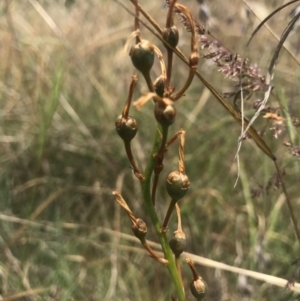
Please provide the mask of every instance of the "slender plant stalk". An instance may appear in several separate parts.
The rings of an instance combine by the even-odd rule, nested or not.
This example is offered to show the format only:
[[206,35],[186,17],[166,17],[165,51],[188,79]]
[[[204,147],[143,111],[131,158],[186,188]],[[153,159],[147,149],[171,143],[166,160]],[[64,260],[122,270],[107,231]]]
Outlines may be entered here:
[[156,159],[156,163],[154,169],[154,176],[152,188],[152,202],[155,207],[156,199],[156,191],[159,179],[160,172],[162,171],[163,167],[163,163],[164,154],[166,149],[166,145],[168,134],[168,126],[166,127],[162,127],[162,135],[160,147],[156,155],[155,154]]
[[177,200],[176,199],[172,199],[167,212],[162,226],[162,231],[167,232],[167,228],[168,224],[169,221],[174,208],[177,202]]
[[158,130],[156,132],[155,140],[153,146],[149,161],[148,161],[145,172],[145,180],[141,183],[142,187],[143,200],[145,204],[152,223],[154,227],[160,242],[165,258],[168,262],[167,267],[177,292],[177,296],[179,301],[185,301],[185,296],[184,291],[182,286],[180,276],[177,270],[175,261],[171,250],[169,246],[168,240],[166,234],[161,232],[161,225],[152,202],[151,193],[151,177],[153,173],[156,161],[155,159],[155,155],[158,151],[161,143],[160,131],[162,130],[160,126],[158,126]]
[[[170,86],[172,70],[173,60],[173,51],[171,48],[167,47],[166,46],[167,52],[167,68],[166,87],[168,88]],[[167,17],[166,28],[171,28],[171,27],[173,24],[173,10],[176,0],[172,0],[174,1],[171,1],[168,11]]]
[[147,84],[148,88],[150,92],[154,92],[154,88],[153,85],[149,72],[145,73],[143,73],[143,75]]
[[294,228],[299,244],[300,244],[300,233],[297,222],[297,219],[294,213],[290,198],[289,197],[284,181],[283,181],[280,169],[276,161],[274,161],[275,166],[277,171],[277,174],[279,178],[286,201],[289,211]]

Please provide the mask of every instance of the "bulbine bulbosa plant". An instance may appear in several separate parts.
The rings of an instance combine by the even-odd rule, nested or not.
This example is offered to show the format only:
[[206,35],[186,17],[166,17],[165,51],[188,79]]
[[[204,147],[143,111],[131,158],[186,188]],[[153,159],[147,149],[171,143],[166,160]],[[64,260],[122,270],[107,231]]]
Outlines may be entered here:
[[[160,242],[164,255],[162,259],[147,243],[146,237],[148,225],[140,218],[135,216],[120,193],[116,191],[112,192],[116,200],[129,216],[133,233],[140,241],[151,257],[168,269],[175,287],[178,300],[185,300],[185,291],[181,277],[180,262],[180,256],[185,249],[186,238],[181,226],[180,211],[180,203],[190,188],[190,182],[185,169],[184,157],[185,131],[181,129],[172,137],[168,137],[169,128],[176,125],[176,103],[185,93],[189,87],[195,75],[198,65],[199,58],[197,34],[194,21],[189,10],[175,1],[170,2],[166,18],[166,26],[161,32],[161,39],[166,50],[167,57],[166,61],[160,49],[149,41],[143,39],[139,24],[139,17],[140,9],[137,1],[133,1],[135,7],[134,30],[126,44],[126,48],[130,47],[129,54],[134,67],[138,71],[138,75],[133,75],[128,94],[127,100],[121,113],[117,118],[115,124],[117,133],[123,141],[127,156],[136,177],[141,183],[143,198],[147,211]],[[153,104],[153,115],[157,122],[156,136],[145,171],[140,170],[135,161],[131,146],[131,142],[134,138],[140,126],[134,118],[129,115],[134,90],[139,78],[143,78],[146,82],[149,92],[132,104],[139,109],[151,100]],[[191,37],[190,55],[188,61],[189,73],[181,88],[172,86],[172,75],[173,55],[179,40],[178,30],[173,21],[174,8],[179,10],[185,17],[190,27]],[[176,143],[179,139],[178,169],[171,172],[166,179],[161,179],[160,175],[164,167],[164,159],[167,149]],[[166,190],[170,198],[170,204],[163,221],[159,220],[155,205],[156,201],[156,191],[160,181],[165,181]],[[205,283],[197,272],[191,259],[187,258],[187,262],[191,269],[192,274],[191,291],[197,300],[201,300],[205,296],[207,288]],[[178,229],[170,237],[167,233],[170,216],[176,210],[178,219]],[[161,74],[157,79],[153,80],[151,74],[151,70],[157,59],[160,64]],[[134,45],[130,45],[134,39]]]
[[[155,230],[163,252],[163,256],[155,252],[147,242],[147,231],[150,227],[139,217],[134,214],[120,192],[112,191],[115,199],[128,215],[133,233],[140,241],[145,249],[153,259],[164,268],[168,269],[176,290],[176,295],[173,300],[186,301],[184,283],[181,274],[181,257],[186,245],[186,236],[182,229],[180,213],[180,205],[188,191],[190,187],[188,172],[185,168],[185,129],[177,129],[172,137],[168,137],[170,127],[176,127],[176,112],[178,104],[178,100],[182,98],[196,76],[227,111],[242,127],[240,142],[247,138],[251,138],[261,150],[266,155],[273,161],[281,184],[289,206],[292,221],[299,241],[300,237],[295,216],[291,208],[278,165],[275,156],[262,138],[252,126],[252,122],[245,118],[242,112],[235,105],[231,106],[224,98],[233,98],[234,104],[243,97],[250,98],[255,92],[260,91],[267,94],[271,89],[270,78],[262,76],[256,67],[236,54],[232,54],[203,27],[195,22],[189,9],[174,0],[166,0],[167,8],[165,28],[160,28],[157,24],[143,9],[136,0],[129,0],[135,7],[134,22],[134,29],[127,41],[125,46],[133,65],[137,72],[132,78],[126,102],[115,122],[116,131],[123,141],[127,156],[135,176],[142,186],[142,199],[148,215]],[[134,118],[130,116],[131,106],[141,110],[145,104],[153,106],[153,116],[157,123],[155,140],[144,171],[137,166],[131,144],[140,126]],[[220,72],[229,78],[239,78],[240,83],[236,91],[230,93],[220,94],[206,81],[198,71],[199,55],[200,48],[208,51],[200,56],[204,59],[211,59],[218,67]],[[198,300],[202,300],[208,289],[207,284],[197,272],[191,259],[184,258],[190,268],[192,276],[190,287],[192,295]],[[188,59],[177,47],[180,37],[173,19],[175,13],[179,15],[182,24],[188,30],[190,37],[190,50]],[[164,180],[161,176],[167,149],[176,146],[179,141],[178,169],[173,171]],[[177,56],[187,65],[188,75],[180,88],[172,84],[173,55]],[[165,181],[165,188],[169,198],[169,208],[164,214],[164,219],[160,220],[161,212],[157,213],[156,200],[156,193],[158,184]],[[151,28],[146,23],[142,24],[160,39],[166,58],[159,47],[150,41],[143,39],[143,34],[140,30],[140,13],[145,17]],[[133,93],[139,80],[145,80],[149,91],[133,103]],[[176,231],[171,235],[167,232],[170,217],[175,211],[177,215],[178,226]],[[154,63],[159,63],[161,73],[155,80],[151,72]],[[257,111],[268,115],[258,102]]]

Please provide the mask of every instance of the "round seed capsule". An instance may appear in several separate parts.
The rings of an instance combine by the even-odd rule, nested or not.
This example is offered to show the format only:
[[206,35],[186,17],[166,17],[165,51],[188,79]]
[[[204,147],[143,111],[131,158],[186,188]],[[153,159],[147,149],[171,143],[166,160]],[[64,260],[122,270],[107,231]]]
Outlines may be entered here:
[[151,69],[153,65],[154,61],[154,50],[152,45],[149,41],[145,40],[142,40],[141,42],[132,47],[129,54],[130,54],[132,62],[136,69],[143,73],[148,73]]
[[147,233],[147,226],[145,222],[141,219],[139,218],[138,217],[133,225],[132,223],[132,230],[134,234],[138,239],[143,240],[145,237]]
[[201,300],[205,297],[206,293],[206,285],[204,281],[199,277],[197,280],[193,280],[190,285],[190,288],[191,292],[193,295],[197,300]]
[[175,121],[176,113],[175,107],[171,105],[167,105],[157,102],[155,104],[154,110],[154,114],[156,119],[161,125],[165,126],[169,126]]
[[178,171],[173,171],[168,175],[166,183],[166,188],[168,193],[172,199],[177,200],[178,200],[184,197],[188,190],[190,186],[190,183],[188,177],[184,174]]
[[172,251],[177,258],[185,249],[186,247],[186,237],[184,232],[180,230],[176,230],[178,231],[173,232],[173,234],[169,241],[169,244]]
[[162,75],[160,76],[155,80],[153,86],[154,84],[154,89],[157,95],[161,97],[163,97],[165,88],[165,79]]
[[175,25],[170,28],[166,28],[164,29],[162,34],[163,38],[167,43],[169,45],[174,48],[177,46],[179,39],[179,35],[177,27]]
[[129,142],[130,141],[134,138],[136,134],[138,129],[136,120],[135,119],[135,118],[128,116],[127,118],[123,118],[121,114],[116,120],[115,124],[117,132],[121,138],[125,141]]

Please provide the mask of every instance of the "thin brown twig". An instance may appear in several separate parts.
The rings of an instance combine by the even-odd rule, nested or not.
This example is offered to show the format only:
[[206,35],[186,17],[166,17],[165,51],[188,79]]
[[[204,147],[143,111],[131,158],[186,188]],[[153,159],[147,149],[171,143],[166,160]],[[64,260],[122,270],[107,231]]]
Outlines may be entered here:
[[300,234],[297,222],[297,219],[294,213],[293,207],[290,200],[289,195],[287,192],[286,186],[283,180],[281,172],[277,162],[275,160],[274,162],[277,172],[278,177],[282,187],[283,192],[285,196],[286,201],[289,211],[294,228],[299,244],[300,244]]
[[[256,33],[261,27],[261,26],[265,26],[265,27],[278,42],[280,41],[280,36],[278,36],[266,22],[269,19],[276,13],[285,7],[293,3],[298,2],[299,2],[299,0],[291,1],[287,3],[286,3],[279,8],[274,11],[267,17],[263,20],[261,22],[261,18],[253,8],[249,1],[245,0],[243,0],[244,3],[252,12],[261,23],[259,25],[254,31],[251,36],[247,44],[248,46]],[[288,53],[297,64],[300,65],[300,62],[298,58],[297,59],[297,54],[293,51],[291,45],[284,43],[283,46],[286,50]]]
[[[166,44],[167,54],[167,68],[166,87],[168,91],[168,89],[170,84],[172,71],[173,61],[173,50],[169,47]],[[166,25],[166,29],[169,30],[171,30],[171,26],[173,26],[173,8],[176,2],[176,0],[172,0],[169,7],[167,15]]]

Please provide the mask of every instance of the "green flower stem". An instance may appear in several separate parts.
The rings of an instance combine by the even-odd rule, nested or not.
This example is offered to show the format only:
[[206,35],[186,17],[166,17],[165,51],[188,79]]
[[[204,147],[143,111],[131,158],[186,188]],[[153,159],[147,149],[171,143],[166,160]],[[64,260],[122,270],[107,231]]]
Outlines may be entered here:
[[177,296],[179,301],[185,301],[185,295],[177,269],[173,254],[169,246],[168,240],[166,234],[161,232],[161,225],[152,202],[151,195],[151,178],[155,165],[155,155],[158,151],[161,143],[160,131],[162,130],[160,125],[158,125],[158,131],[157,129],[153,147],[144,175],[145,179],[142,183],[142,187],[143,199],[146,206],[147,210],[160,242],[165,258],[168,262],[167,267],[177,291]]
[[169,126],[162,126],[162,138],[160,142],[160,147],[157,153],[156,152],[156,157],[154,169],[154,177],[152,187],[152,203],[155,208],[156,192],[156,191],[159,179],[159,176],[163,168],[163,164],[164,154],[166,149],[166,145],[168,134],[168,130]]

